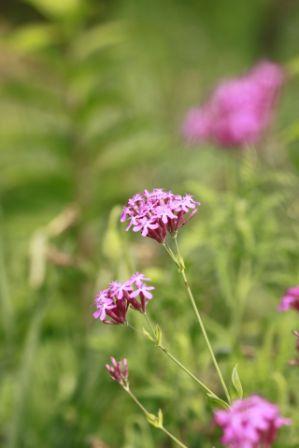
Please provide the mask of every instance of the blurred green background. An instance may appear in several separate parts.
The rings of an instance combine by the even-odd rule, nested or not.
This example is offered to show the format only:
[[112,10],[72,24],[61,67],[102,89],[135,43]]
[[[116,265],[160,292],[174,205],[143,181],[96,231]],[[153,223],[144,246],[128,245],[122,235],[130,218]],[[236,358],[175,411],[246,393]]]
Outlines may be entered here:
[[[132,388],[144,404],[153,412],[162,407],[166,426],[193,448],[219,446],[219,433],[212,424],[212,408],[196,387],[145,340],[125,327],[104,326],[92,320],[94,293],[114,278],[124,279],[136,269],[145,271],[156,284],[155,298],[150,305],[151,316],[160,324],[173,353],[221,393],[178,274],[157,243],[127,234],[119,223],[120,207],[132,193],[157,186],[180,193],[191,192],[203,203],[199,214],[179,235],[197,299],[227,380],[237,362],[246,395],[255,392],[279,404],[283,415],[293,418],[293,426],[282,430],[276,447],[299,447],[299,402],[298,369],[287,364],[295,355],[295,340],[290,331],[299,326],[295,313],[277,314],[276,307],[285,288],[298,284],[299,270],[298,240],[299,193],[299,77],[299,4],[291,0],[265,0],[212,2],[207,0],[103,0],[2,0],[0,24],[0,202],[0,446],[11,448],[61,447],[122,448],[168,448],[174,445],[148,424],[130,400],[108,376],[103,367],[111,355],[128,357]],[[274,125],[259,149],[240,153],[206,146],[190,149],[180,139],[181,122],[187,109],[201,101],[219,79],[241,73],[262,58],[271,58],[293,69],[285,88]],[[132,313],[132,323],[141,330],[144,324],[140,317]]]

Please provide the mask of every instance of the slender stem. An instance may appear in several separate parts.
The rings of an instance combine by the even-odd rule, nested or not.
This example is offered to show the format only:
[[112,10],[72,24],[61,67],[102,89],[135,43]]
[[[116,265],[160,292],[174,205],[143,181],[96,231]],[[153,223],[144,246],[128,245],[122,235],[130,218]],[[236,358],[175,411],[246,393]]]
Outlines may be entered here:
[[[130,389],[129,386],[125,387],[123,385],[124,390],[129,394],[132,399],[136,404],[142,411],[145,415],[147,418],[150,414],[147,410],[138,399]],[[178,439],[161,424],[162,425],[157,427],[160,429],[182,448],[189,448]]]
[[129,387],[124,387],[124,389],[130,396],[137,405],[142,411],[145,415],[148,415],[148,411],[146,409],[138,399],[133,393],[130,389]]
[[181,447],[183,448],[187,448],[188,447],[184,444],[171,433],[163,426],[162,425],[161,430],[167,435],[176,443]]
[[145,312],[144,314],[147,321],[149,327],[152,332],[153,335],[155,335],[155,330],[153,325],[147,313]]
[[201,330],[204,338],[212,359],[213,363],[218,375],[224,391],[229,404],[231,403],[231,399],[225,382],[221,371],[217,361],[212,347],[204,325],[203,321],[198,309],[190,286],[185,272],[185,265],[178,246],[177,236],[175,233],[174,238],[177,254],[177,259],[179,260],[181,268],[180,269],[180,273],[182,276],[186,290],[199,324]]
[[177,257],[175,255],[172,250],[166,242],[164,242],[163,245],[165,249],[169,255],[176,264],[179,268],[180,267]]
[[[158,348],[164,353],[180,368],[189,376],[208,394],[215,397],[216,398],[220,399],[217,395],[196,376],[185,366],[170,352],[169,351],[165,346],[156,344],[157,349]],[[153,337],[155,337],[155,331],[154,326],[151,321],[148,315],[145,312],[145,316],[149,326],[152,332]]]
[[135,327],[130,323],[127,321],[126,320],[126,325],[134,331],[137,332],[139,331],[135,328],[137,327]]
[[164,347],[162,346],[158,346],[174,363],[178,366],[188,375],[195,381],[199,384],[201,388],[207,392],[207,393],[212,395],[218,398],[216,394],[207,386],[200,380],[186,367],[173,355]]

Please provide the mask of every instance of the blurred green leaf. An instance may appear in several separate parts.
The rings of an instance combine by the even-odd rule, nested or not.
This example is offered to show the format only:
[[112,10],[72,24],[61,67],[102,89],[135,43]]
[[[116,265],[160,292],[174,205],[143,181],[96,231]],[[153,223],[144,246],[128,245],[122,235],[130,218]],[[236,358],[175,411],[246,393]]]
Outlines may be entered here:
[[58,0],[23,0],[25,1],[33,6],[40,12],[52,18],[59,19],[65,18],[69,15],[73,15],[79,11],[82,4],[82,0],[62,0],[64,1]]
[[29,53],[34,52],[41,51],[45,49],[57,41],[57,36],[55,28],[51,25],[41,24],[37,23],[18,28],[14,33],[10,34],[6,39],[6,43],[8,43],[12,48],[22,52]]
[[227,409],[229,407],[227,403],[223,400],[213,394],[207,394],[208,397],[211,402],[212,403],[216,406],[221,407],[219,408]]

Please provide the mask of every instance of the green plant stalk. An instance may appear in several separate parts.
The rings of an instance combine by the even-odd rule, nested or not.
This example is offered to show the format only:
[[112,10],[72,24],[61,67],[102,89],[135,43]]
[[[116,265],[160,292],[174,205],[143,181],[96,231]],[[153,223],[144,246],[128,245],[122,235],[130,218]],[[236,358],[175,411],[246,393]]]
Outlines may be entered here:
[[[151,415],[138,399],[131,390],[129,386],[128,385],[126,386],[122,386],[123,388],[128,394],[145,415],[147,417]],[[165,428],[163,424],[159,425],[161,426],[157,426],[157,428],[164,432],[167,436],[171,438],[174,442],[182,448],[189,448],[177,438],[170,432]]]
[[171,353],[170,353],[166,347],[162,346],[156,346],[164,353],[180,368],[190,377],[207,393],[211,395],[215,396],[215,398],[219,398],[215,393],[198,378]]
[[[181,369],[199,385],[206,393],[214,396],[215,398],[220,399],[217,395],[196,376],[185,366],[163,345],[159,344],[154,345],[158,348],[170,359]],[[150,329],[153,335],[153,338],[155,338],[155,332],[154,327],[148,315],[145,312],[145,316]]]
[[[176,259],[176,264],[179,265],[179,271],[182,276],[185,288],[196,316],[202,333],[211,356],[213,363],[218,375],[224,391],[228,402],[230,405],[231,401],[230,395],[221,371],[217,361],[212,347],[204,325],[203,321],[198,309],[190,286],[186,275],[185,268],[185,264],[182,256],[181,255],[177,239],[177,234],[175,234],[173,238],[174,240],[177,253],[175,257]],[[164,247],[167,245],[165,243]]]

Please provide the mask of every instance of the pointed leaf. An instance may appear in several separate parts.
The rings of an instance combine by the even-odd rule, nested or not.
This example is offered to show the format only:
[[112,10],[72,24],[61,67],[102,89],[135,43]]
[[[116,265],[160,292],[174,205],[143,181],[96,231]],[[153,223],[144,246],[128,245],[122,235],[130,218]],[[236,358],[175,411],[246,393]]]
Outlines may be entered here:
[[162,346],[162,331],[160,327],[158,326],[160,325],[156,325],[155,329],[156,345],[158,346]]
[[147,413],[146,417],[148,422],[153,426],[157,428],[161,428],[162,426],[161,418],[160,417],[160,412],[158,416],[155,415],[150,413]]
[[216,405],[221,407],[225,409],[229,407],[229,406],[226,402],[215,395],[213,394],[208,393],[207,395],[212,402]]
[[163,425],[163,413],[161,409],[159,409],[158,414],[159,424],[161,428]]
[[238,373],[237,366],[237,364],[233,369],[231,378],[233,386],[234,386],[235,390],[237,393],[238,398],[240,398],[240,400],[243,396],[243,390],[240,378]]
[[150,341],[154,342],[154,339],[150,333],[143,327],[143,330],[142,328],[144,336],[150,340]]

